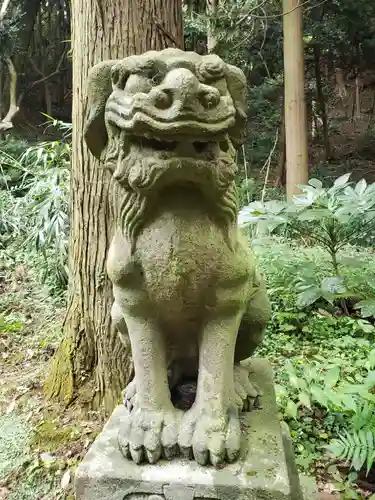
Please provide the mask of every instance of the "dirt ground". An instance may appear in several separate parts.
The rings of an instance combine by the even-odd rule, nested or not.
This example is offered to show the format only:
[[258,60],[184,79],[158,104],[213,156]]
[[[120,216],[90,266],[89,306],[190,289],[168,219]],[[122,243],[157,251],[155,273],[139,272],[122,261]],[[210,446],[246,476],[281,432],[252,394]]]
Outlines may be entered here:
[[60,340],[60,328],[63,316],[64,304],[63,299],[52,299],[46,290],[38,285],[36,279],[21,265],[12,271],[0,270],[0,500],[50,500],[73,499],[72,484],[75,468],[100,430],[102,423],[97,415],[84,416],[78,407],[65,408],[45,400],[43,392],[44,381],[49,369],[50,361]]

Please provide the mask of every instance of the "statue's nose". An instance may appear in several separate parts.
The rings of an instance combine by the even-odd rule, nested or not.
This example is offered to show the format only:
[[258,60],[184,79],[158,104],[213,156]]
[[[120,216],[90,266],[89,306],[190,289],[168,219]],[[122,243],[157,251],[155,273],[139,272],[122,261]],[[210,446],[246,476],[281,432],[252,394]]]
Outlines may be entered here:
[[166,109],[177,103],[181,112],[186,111],[195,111],[203,106],[206,109],[211,109],[216,107],[220,101],[220,94],[218,90],[210,86],[201,83],[195,75],[190,70],[183,68],[175,69],[169,72],[160,86],[153,89],[151,98],[156,108],[161,109]]

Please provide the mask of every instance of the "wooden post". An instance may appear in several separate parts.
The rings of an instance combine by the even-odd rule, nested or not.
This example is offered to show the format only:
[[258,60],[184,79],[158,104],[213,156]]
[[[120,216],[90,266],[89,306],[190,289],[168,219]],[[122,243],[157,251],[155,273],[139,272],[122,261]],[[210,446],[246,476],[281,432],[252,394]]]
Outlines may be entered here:
[[300,5],[301,0],[283,0],[284,60],[285,123],[286,143],[286,189],[288,201],[292,199],[294,194],[298,192],[298,185],[308,183],[308,149],[307,118],[304,88],[304,53],[303,30],[303,11]]

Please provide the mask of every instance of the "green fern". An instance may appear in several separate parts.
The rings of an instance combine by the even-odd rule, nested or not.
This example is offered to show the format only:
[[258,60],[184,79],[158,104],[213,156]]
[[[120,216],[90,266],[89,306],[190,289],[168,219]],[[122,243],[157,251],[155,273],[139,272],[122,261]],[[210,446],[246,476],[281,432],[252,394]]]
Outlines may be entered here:
[[375,405],[366,402],[363,406],[357,408],[350,420],[350,431],[344,429],[343,433],[336,439],[333,440],[329,445],[325,447],[336,459],[343,460],[350,465],[351,468],[358,472],[366,465],[367,473],[368,474],[374,462],[375,456]]
[[350,426],[353,430],[358,431],[362,429],[365,430],[369,430],[375,433],[375,404],[366,401],[362,406],[357,406],[355,413],[351,416],[350,421]]
[[366,463],[367,475],[373,464],[375,456],[375,433],[370,430],[364,430],[362,429],[357,431],[352,430],[350,434],[347,430],[336,439],[329,445],[325,447],[333,456],[339,460],[344,460],[357,472],[361,470]]

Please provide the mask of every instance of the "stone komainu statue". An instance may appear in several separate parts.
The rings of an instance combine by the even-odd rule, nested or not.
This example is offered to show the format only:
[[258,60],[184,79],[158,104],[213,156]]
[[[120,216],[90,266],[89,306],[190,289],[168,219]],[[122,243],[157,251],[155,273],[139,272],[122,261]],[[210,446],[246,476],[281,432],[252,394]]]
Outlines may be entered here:
[[[152,51],[118,61],[106,61],[91,69],[88,85],[88,110],[84,137],[91,152],[109,168],[113,177],[113,205],[116,222],[116,231],[109,251],[108,272],[114,291],[113,319],[119,330],[129,334],[136,376],[125,392],[132,405],[126,427],[120,430],[119,441],[122,452],[137,462],[144,460],[154,463],[162,456],[170,458],[179,452],[203,464],[237,460],[240,446],[239,414],[258,394],[249,381],[249,365],[240,362],[250,357],[261,340],[269,315],[269,304],[262,279],[258,273],[248,243],[242,240],[237,224],[237,200],[234,181],[237,169],[234,158],[236,149],[241,145],[245,124],[245,102],[246,80],[241,70],[225,63],[216,55],[200,55],[175,49],[168,49],[158,52]],[[195,402],[186,412],[175,407],[171,395],[178,384],[191,379],[197,380]]]

